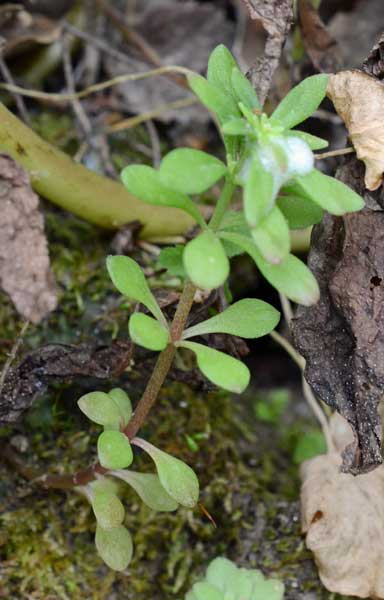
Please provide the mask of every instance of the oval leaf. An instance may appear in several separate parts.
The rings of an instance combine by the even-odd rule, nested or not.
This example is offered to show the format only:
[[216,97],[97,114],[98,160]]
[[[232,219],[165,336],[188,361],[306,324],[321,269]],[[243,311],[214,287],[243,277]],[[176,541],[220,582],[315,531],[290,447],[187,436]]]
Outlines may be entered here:
[[164,184],[158,171],[146,165],[131,165],[124,168],[121,174],[122,181],[127,190],[144,202],[151,204],[178,208],[186,212],[198,223],[204,228],[205,222],[197,207],[189,197],[182,193]]
[[133,438],[132,443],[140,447],[149,454],[155,464],[161,485],[172,498],[182,505],[190,508],[195,506],[198,500],[199,494],[199,483],[196,475],[190,467],[182,461],[162,451],[143,439],[139,438]]
[[164,184],[186,194],[198,194],[207,190],[221,178],[223,177],[227,170],[226,166],[223,162],[211,155],[202,151],[188,148],[180,148],[169,152],[162,161],[159,170],[160,177]]
[[275,185],[274,176],[264,168],[257,156],[254,156],[250,164],[248,175],[246,179],[244,190],[244,212],[247,223],[252,228],[257,227],[268,214],[272,210],[275,197]]
[[184,246],[180,245],[173,247],[168,247],[162,248],[158,257],[157,264],[158,268],[166,269],[170,275],[176,277],[185,278],[186,274],[183,263],[183,257]]
[[199,582],[193,585],[191,592],[187,595],[186,600],[219,600],[223,600],[224,596],[221,590],[215,586],[209,583],[205,582]]
[[137,344],[147,349],[155,351],[161,351],[166,348],[169,341],[169,332],[157,321],[151,317],[142,313],[133,313],[129,320],[129,334],[132,341]]
[[97,525],[95,539],[96,548],[100,556],[107,565],[110,568],[117,571],[124,571],[128,566],[131,561],[133,553],[133,547],[131,535],[127,529],[121,525],[117,527],[109,529],[104,529],[99,525]]
[[364,202],[362,198],[346,185],[340,181],[332,177],[326,175],[314,168],[309,174],[300,177],[296,177],[294,186],[289,186],[290,190],[299,190],[299,194],[308,198],[330,213],[338,216],[350,212],[358,211],[364,207]]
[[229,262],[224,249],[219,239],[210,231],[205,231],[189,242],[184,249],[183,258],[184,267],[191,281],[198,287],[204,289],[213,289],[221,286],[225,281],[229,274]]
[[323,216],[323,210],[316,204],[310,200],[296,195],[291,195],[280,195],[277,200],[277,205],[287,221],[290,229],[301,229],[306,228],[320,222]]
[[125,510],[123,505],[118,497],[108,489],[104,489],[97,487],[92,495],[92,507],[97,521],[100,526],[106,529],[117,527],[122,524],[125,516]]
[[129,466],[133,460],[133,455],[131,445],[126,435],[119,431],[105,431],[99,435],[97,445],[98,457],[101,465],[107,469],[123,469]]
[[113,283],[119,292],[131,299],[144,305],[161,323],[166,324],[165,319],[157,302],[150,290],[144,275],[138,264],[132,259],[126,256],[109,256],[107,259],[107,267],[109,275]]
[[276,205],[267,216],[262,221],[257,228],[251,230],[252,237],[256,245],[264,259],[273,264],[278,264],[286,258],[290,249],[290,236],[288,224],[279,208]]
[[199,75],[194,74],[186,76],[190,87],[204,105],[212,112],[216,114],[222,123],[227,121],[234,117],[240,117],[240,112],[233,98],[224,94],[218,89],[203,77]]
[[132,405],[129,397],[123,389],[119,388],[114,388],[108,392],[108,396],[112,399],[117,406],[120,412],[124,427],[128,423],[132,415]]
[[186,348],[194,352],[196,356],[198,366],[202,373],[214,384],[226,390],[236,393],[241,393],[245,390],[249,383],[250,377],[250,373],[247,367],[240,361],[224,353],[195,342],[182,341],[177,343],[177,346]]
[[306,306],[310,306],[314,304],[319,300],[320,292],[317,282],[313,275],[306,265],[293,255],[289,254],[284,261],[277,265],[273,265],[264,260],[254,244],[250,239],[243,235],[229,232],[222,232],[220,236],[238,246],[251,256],[257,265],[260,271],[273,287],[293,301]]
[[150,473],[142,473],[129,470],[119,470],[108,473],[109,474],[122,480],[129,484],[136,492],[144,503],[150,508],[155,511],[162,512],[170,512],[176,510],[179,506],[178,502],[171,497],[165,490],[161,484],[158,476]]
[[78,405],[81,411],[92,421],[100,425],[118,427],[122,416],[118,407],[109,396],[109,395],[103,392],[91,392],[84,395],[78,400]]
[[225,135],[236,136],[246,135],[250,133],[251,129],[248,123],[245,119],[235,118],[230,120],[223,124],[222,130]]
[[280,123],[287,129],[289,129],[300,123],[313,114],[325,97],[329,76],[326,74],[319,74],[308,77],[290,91],[280,103],[273,113],[271,119]]
[[231,82],[233,90],[238,100],[244,105],[251,110],[257,109],[261,110],[261,106],[256,93],[250,82],[247,78],[240,70],[237,66],[232,69],[231,78]]
[[238,68],[235,60],[230,51],[222,43],[214,49],[210,55],[208,63],[207,76],[208,82],[215,86],[223,95],[235,98],[232,85],[232,71],[234,67]]
[[271,305],[263,301],[255,299],[244,299],[235,303],[217,315],[192,327],[185,330],[183,334],[183,340],[194,336],[215,333],[225,333],[245,338],[255,338],[260,337],[269,333],[275,328],[279,321],[280,317],[280,313]]

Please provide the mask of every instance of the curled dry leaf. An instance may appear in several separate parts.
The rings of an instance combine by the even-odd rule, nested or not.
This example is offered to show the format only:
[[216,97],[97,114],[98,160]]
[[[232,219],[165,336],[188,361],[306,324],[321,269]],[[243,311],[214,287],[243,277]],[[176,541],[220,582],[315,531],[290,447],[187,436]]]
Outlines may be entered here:
[[358,158],[364,162],[366,168],[365,179],[365,185],[370,190],[377,190],[382,182],[384,167],[384,122],[383,117],[384,95],[384,84],[367,74],[359,71],[344,71],[330,76],[327,93],[333,102],[338,113],[345,123]]
[[340,62],[339,49],[337,43],[330,34],[327,28],[319,16],[319,11],[310,0],[299,0],[299,19],[302,38],[306,51],[314,66],[321,72],[332,72],[340,68]]
[[19,4],[15,4],[7,3],[0,7],[0,35],[2,39],[2,51],[6,57],[22,52],[37,44],[49,44],[55,41],[59,38],[61,31],[61,24],[41,14],[32,14],[26,10]]
[[50,268],[49,258],[43,220],[38,208],[38,198],[31,188],[28,175],[13,159],[5,155],[0,155],[0,200],[1,212],[0,235],[0,286],[11,298],[20,314],[33,322],[38,322],[51,311],[55,309],[57,304],[56,288]]
[[[306,536],[306,545],[314,553],[321,580],[328,590],[339,594],[379,600],[384,598],[384,467],[381,466],[369,474],[355,476],[340,472],[341,456],[337,453],[319,456],[304,463],[301,474],[303,481],[301,496],[302,528]],[[331,427],[338,447],[343,448],[345,444],[352,441],[353,434],[345,419],[337,415],[331,419]]]

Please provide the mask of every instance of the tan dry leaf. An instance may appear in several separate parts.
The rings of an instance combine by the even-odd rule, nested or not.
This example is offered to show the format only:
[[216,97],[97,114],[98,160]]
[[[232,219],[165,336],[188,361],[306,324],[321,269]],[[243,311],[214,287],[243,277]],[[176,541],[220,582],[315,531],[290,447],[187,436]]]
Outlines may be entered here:
[[375,190],[381,185],[384,171],[384,84],[369,75],[359,71],[342,71],[334,75],[330,76],[327,93],[333,102],[338,113],[345,123],[358,158],[364,162],[366,168],[365,183],[368,190]]
[[[357,476],[340,472],[341,456],[337,453],[319,456],[304,463],[301,473],[303,482],[301,493],[302,530],[306,535],[306,545],[314,554],[321,581],[328,590],[343,595],[350,595],[362,598],[384,599],[384,465],[369,473]],[[338,414],[331,423],[333,433],[338,449],[342,449],[354,439],[352,432],[345,419]]]

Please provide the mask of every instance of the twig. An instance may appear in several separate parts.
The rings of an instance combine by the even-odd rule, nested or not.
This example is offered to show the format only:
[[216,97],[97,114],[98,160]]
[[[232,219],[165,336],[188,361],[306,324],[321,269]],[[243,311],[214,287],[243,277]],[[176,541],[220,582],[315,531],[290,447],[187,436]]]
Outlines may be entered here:
[[[23,98],[20,93],[10,91],[13,98],[19,113],[23,121],[30,126],[31,124],[30,118],[25,104]],[[0,49],[0,71],[5,81],[10,85],[14,86],[15,84],[11,73],[3,57],[1,46]]]
[[6,377],[11,365],[15,358],[17,354],[26,332],[29,326],[29,321],[25,321],[17,338],[10,352],[1,372],[0,377],[0,396],[2,391]]
[[288,325],[289,326],[290,326],[293,315],[292,307],[287,297],[283,294],[279,292],[279,297],[284,317]]
[[169,110],[172,110],[186,107],[196,103],[198,99],[192,98],[185,98],[166,104],[162,104],[147,112],[131,117],[122,120],[112,125],[105,129],[105,133],[109,134],[119,132],[136,126],[142,123],[150,120]]
[[[328,421],[322,409],[305,379],[303,374],[302,379],[302,383],[304,396],[314,415],[320,424],[327,446],[328,452],[332,452],[336,451]],[[305,360],[293,347],[286,339],[275,331],[271,331],[270,335],[291,357],[303,373],[305,366]]]
[[152,120],[148,120],[145,124],[150,138],[152,150],[153,167],[157,168],[160,166],[161,158],[161,150],[159,136],[156,128]]
[[58,102],[70,102],[74,99],[82,99],[94,93],[99,92],[117,85],[130,81],[137,81],[155,76],[173,73],[179,73],[185,75],[197,73],[184,67],[176,66],[164,66],[143,72],[131,74],[124,74],[88,87],[76,93],[57,93],[43,92],[36,90],[23,88],[17,85],[6,83],[0,83],[0,89],[20,94],[20,95],[40,100]]
[[[76,93],[72,66],[68,39],[68,35],[64,34],[62,37],[63,61],[64,72],[67,86],[69,93],[75,95]],[[72,108],[82,130],[85,138],[90,142],[90,136],[92,132],[92,126],[85,111],[78,98],[74,97],[71,101]]]
[[349,154],[355,152],[355,148],[351,147],[346,147],[346,148],[330,151],[323,153],[318,154],[314,154],[315,159],[317,160],[322,159]]

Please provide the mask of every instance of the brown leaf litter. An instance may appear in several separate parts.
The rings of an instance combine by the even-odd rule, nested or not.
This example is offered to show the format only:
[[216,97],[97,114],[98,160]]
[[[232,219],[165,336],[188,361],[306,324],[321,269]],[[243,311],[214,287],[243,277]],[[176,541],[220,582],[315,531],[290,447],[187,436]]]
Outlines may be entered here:
[[[335,452],[311,459],[303,464],[301,474],[303,481],[301,495],[302,529],[306,537],[306,545],[314,554],[322,583],[329,591],[343,595],[380,600],[384,598],[384,466],[380,466],[372,473],[356,476],[340,472],[341,458],[339,453]],[[331,418],[331,429],[339,452],[347,444],[352,442],[353,434],[345,419],[336,414]]]
[[373,191],[379,188],[382,182],[384,167],[384,122],[383,118],[384,110],[384,84],[373,77],[360,71],[342,71],[330,77],[327,92],[340,116],[344,121],[348,130],[349,136],[355,148],[357,157],[364,162],[366,167],[365,184],[368,189]]
[[39,201],[37,196],[31,188],[28,174],[12,159],[8,155],[0,154],[0,201],[1,211],[0,234],[0,287],[10,296],[20,315],[33,322],[37,322],[57,307],[57,292],[50,266],[47,243],[45,235],[43,218],[39,211]]

